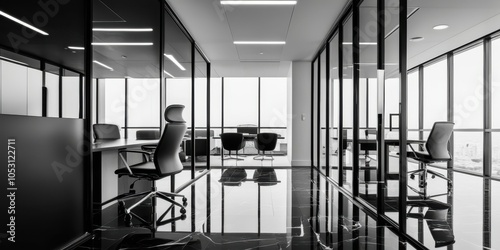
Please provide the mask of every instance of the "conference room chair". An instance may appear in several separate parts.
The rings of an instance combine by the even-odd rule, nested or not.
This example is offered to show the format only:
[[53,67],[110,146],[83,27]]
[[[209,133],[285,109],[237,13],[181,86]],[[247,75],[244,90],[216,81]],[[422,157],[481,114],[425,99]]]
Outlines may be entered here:
[[247,174],[245,169],[243,168],[229,168],[225,170],[224,170],[219,181],[222,185],[227,186],[240,186],[243,182],[247,180]]
[[254,159],[259,160],[269,160],[274,161],[274,158],[272,154],[268,155],[271,157],[267,158],[266,157],[266,151],[269,152],[275,150],[277,142],[278,136],[278,134],[274,133],[258,133],[254,141],[255,146],[258,151],[258,153],[263,152],[263,155],[261,155],[254,157]]
[[[127,153],[138,153],[150,156],[151,152],[140,150],[123,150],[119,151],[119,155],[125,167],[114,171],[119,177],[123,176],[127,176],[138,179],[145,179],[151,182],[151,190],[146,192],[136,194],[133,192],[119,196],[107,202],[114,200],[119,200],[119,208],[125,212],[125,220],[130,222],[132,215],[139,217],[133,213],[132,210],[152,197],[152,208],[155,209],[156,197],[172,203],[171,208],[178,205],[183,218],[185,218],[187,200],[182,194],[158,191],[154,181],[179,173],[183,170],[183,166],[178,155],[180,145],[186,130],[186,124],[182,117],[182,113],[184,109],[184,105],[171,105],[166,108],[164,115],[167,122],[154,154],[153,161],[146,161],[130,166],[124,156]],[[130,199],[140,197],[140,200],[136,202],[127,208],[124,201]],[[150,227],[154,229],[159,221],[156,221],[156,214],[154,210]],[[182,197],[183,205],[174,200],[175,197]],[[138,219],[144,222],[145,220]]]
[[[223,149],[227,150],[229,152],[229,156],[225,156],[225,157],[221,159],[223,160],[233,159],[239,161],[244,160],[244,159],[238,157],[238,151],[244,148],[246,144],[244,137],[242,133],[222,133],[220,135]],[[231,151],[235,151],[236,153],[236,157],[231,156]]]
[[94,124],[93,127],[93,135],[95,140],[109,140],[120,139],[120,131],[118,126],[114,124]]
[[[415,160],[421,163],[418,170],[408,171],[411,179],[414,179],[416,174],[420,176],[419,185],[420,191],[410,186],[408,187],[418,194],[421,198],[426,199],[432,197],[443,195],[451,194],[452,190],[452,180],[451,180],[442,174],[427,168],[428,164],[440,162],[445,162],[450,161],[452,157],[448,149],[448,143],[453,131],[454,123],[452,122],[435,122],[425,144],[425,150],[421,151],[417,150],[410,144],[411,151],[408,152],[407,157]],[[447,193],[439,194],[428,196],[427,193],[427,182],[429,173],[432,178],[438,177],[447,181]]]

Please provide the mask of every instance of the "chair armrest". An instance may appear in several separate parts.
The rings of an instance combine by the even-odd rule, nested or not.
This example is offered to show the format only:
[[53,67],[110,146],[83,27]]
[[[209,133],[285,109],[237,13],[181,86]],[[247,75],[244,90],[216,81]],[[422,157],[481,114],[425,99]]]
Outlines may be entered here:
[[154,153],[150,152],[141,150],[119,150],[119,156],[122,161],[129,172],[132,176],[134,174],[131,169],[123,155],[125,153],[140,153],[144,155],[150,156]]

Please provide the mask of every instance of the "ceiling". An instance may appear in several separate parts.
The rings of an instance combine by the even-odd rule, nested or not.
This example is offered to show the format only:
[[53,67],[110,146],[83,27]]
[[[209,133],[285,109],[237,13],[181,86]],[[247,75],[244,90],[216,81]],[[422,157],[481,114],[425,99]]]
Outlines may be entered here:
[[[212,76],[239,77],[260,76],[265,77],[288,76],[291,61],[311,61],[347,4],[349,0],[299,0],[295,6],[239,6],[221,5],[219,0],[166,0],[212,63]],[[189,41],[171,18],[167,17],[165,25],[165,52],[172,54],[186,70],[182,71],[169,60],[161,55],[159,40],[160,0],[94,0],[94,28],[112,27],[117,28],[152,28],[155,32],[110,33],[94,31],[93,42],[153,42],[153,46],[94,46],[94,59],[112,67],[113,71],[94,64],[95,77],[158,77],[160,60],[164,63],[166,71],[177,77],[191,76],[191,58]],[[408,42],[408,64],[410,68],[463,45],[500,28],[500,0],[434,0],[409,0],[408,37],[425,37],[421,42]],[[45,23],[37,26],[51,35],[47,36],[26,33],[26,28],[0,16],[0,45],[4,48],[51,61],[83,73],[83,51],[69,50],[67,46],[83,46],[84,17],[83,12],[83,0],[75,0],[59,5],[55,13],[47,13],[36,1],[23,3],[23,8],[19,8],[19,0],[1,0],[0,10],[34,23],[34,18],[43,11],[50,16]],[[397,63],[397,17],[393,16],[387,28],[386,58],[388,63]],[[361,7],[361,29],[369,29],[376,0],[365,0]],[[286,45],[233,45],[236,40],[249,40],[286,41]],[[366,67],[373,67],[376,54],[373,46],[367,46],[361,58]],[[35,67],[37,63],[0,49],[0,55],[24,62]],[[199,55],[195,55],[195,75],[202,76],[206,66]],[[439,31],[432,29],[433,25],[447,23],[451,28]],[[375,37],[364,37],[365,41],[372,41]]]

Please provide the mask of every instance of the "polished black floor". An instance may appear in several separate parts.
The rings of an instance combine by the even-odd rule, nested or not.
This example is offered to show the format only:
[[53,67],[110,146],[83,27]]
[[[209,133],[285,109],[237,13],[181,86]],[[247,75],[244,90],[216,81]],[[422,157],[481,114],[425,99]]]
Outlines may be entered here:
[[[273,168],[265,167],[242,168],[232,167],[220,169],[214,169],[180,192],[188,198],[187,215],[185,219],[159,226],[155,232],[143,227],[141,221],[133,218],[130,224],[125,222],[123,214],[119,212],[116,204],[104,209],[102,222],[103,226],[96,230],[93,239],[81,245],[78,249],[416,249],[391,230],[356,206],[320,174],[315,170],[308,168]],[[418,204],[414,210],[426,216],[420,218],[407,217],[408,233],[428,249],[481,249],[488,244],[490,247],[483,249],[497,249],[499,245],[500,216],[483,209],[484,205],[484,179],[470,175],[455,173],[454,179],[456,187],[452,196],[442,198],[444,202],[451,202],[453,209],[446,208],[444,214],[439,212],[442,207],[419,209]],[[176,176],[175,186],[179,187],[190,178],[190,172],[186,171]],[[135,209],[137,214],[147,218],[151,210],[151,206],[145,205]],[[158,218],[170,206],[165,202],[158,201],[157,214]],[[158,189],[170,190],[170,178],[157,182]],[[490,209],[498,209],[500,198],[492,197]],[[181,215],[177,208],[173,213],[166,214],[165,220]],[[495,180],[493,184],[488,181],[491,190],[500,186]],[[486,215],[491,223],[487,229],[483,223]],[[397,213],[388,213],[388,216],[397,218]],[[440,189],[439,182],[430,188]],[[486,235],[490,235],[490,242],[485,243]]]

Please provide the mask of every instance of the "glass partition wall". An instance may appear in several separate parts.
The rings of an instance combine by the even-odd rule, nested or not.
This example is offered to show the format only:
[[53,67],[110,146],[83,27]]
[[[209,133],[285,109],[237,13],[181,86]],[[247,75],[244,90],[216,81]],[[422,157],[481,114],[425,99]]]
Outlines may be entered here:
[[[209,129],[207,108],[208,96],[208,78],[209,62],[195,45],[193,40],[178,20],[174,18],[169,7],[160,1],[154,0],[125,3],[111,2],[105,6],[99,1],[94,1],[93,44],[94,94],[96,98],[95,112],[96,114],[95,123],[106,123],[115,124],[120,127],[121,139],[142,140],[136,136],[138,131],[161,131],[165,124],[164,109],[170,104],[181,104],[185,106],[183,116],[188,128],[180,150],[180,156],[185,168],[191,170],[191,179],[200,170],[208,169],[207,152],[209,144],[200,131]],[[119,16],[105,15],[108,8],[124,14]],[[148,18],[136,18],[140,16]],[[119,18],[124,20],[114,20]]]

